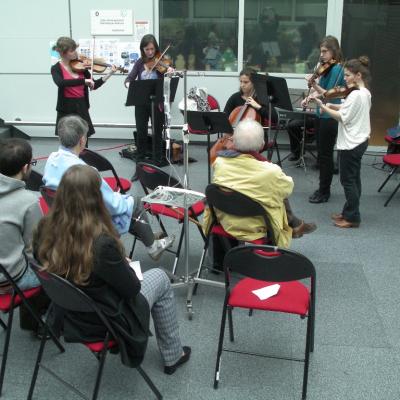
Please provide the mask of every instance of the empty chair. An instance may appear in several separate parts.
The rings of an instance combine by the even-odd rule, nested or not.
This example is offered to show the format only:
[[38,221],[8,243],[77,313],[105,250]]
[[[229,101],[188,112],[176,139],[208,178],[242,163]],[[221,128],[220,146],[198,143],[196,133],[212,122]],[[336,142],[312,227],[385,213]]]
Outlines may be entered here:
[[[386,154],[383,158],[383,160],[384,164],[389,166],[390,167],[390,171],[387,177],[377,191],[380,192],[389,180],[396,172],[398,169],[400,165],[400,153],[398,154],[393,153],[391,154]],[[399,190],[400,186],[400,182],[395,188],[387,200],[384,205],[386,207],[398,190]]]

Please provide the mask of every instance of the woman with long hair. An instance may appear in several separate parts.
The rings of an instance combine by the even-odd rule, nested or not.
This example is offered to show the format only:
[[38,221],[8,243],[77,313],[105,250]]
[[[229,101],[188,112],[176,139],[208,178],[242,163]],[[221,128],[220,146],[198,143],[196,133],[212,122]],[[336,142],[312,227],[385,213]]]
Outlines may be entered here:
[[[101,178],[96,170],[87,165],[74,165],[65,172],[58,188],[54,203],[49,214],[42,219],[34,236],[34,254],[44,269],[71,281],[90,296],[106,315],[117,334],[115,339],[118,343],[122,361],[126,365],[133,367],[139,365],[145,354],[149,333],[149,316],[151,312],[153,318],[158,345],[164,362],[164,373],[171,374],[190,358],[191,347],[182,347],[179,332],[174,299],[169,279],[161,269],[151,269],[143,274],[143,281],[140,281],[125,256],[125,251],[104,204],[100,190]],[[105,330],[96,315],[70,312],[64,317],[64,336],[71,341],[97,341],[105,335]],[[54,226],[60,234],[54,235]]]
[[51,67],[51,74],[54,82],[58,87],[58,95],[56,108],[57,112],[56,129],[55,133],[57,136],[57,130],[58,122],[62,117],[72,114],[76,114],[82,117],[88,124],[89,128],[88,137],[94,134],[95,130],[92,123],[89,112],[89,89],[94,90],[102,86],[117,69],[114,65],[108,74],[94,81],[88,69],[76,72],[71,66],[71,61],[76,60],[78,44],[72,38],[66,37],[59,37],[53,49],[60,54],[61,60]]
[[[147,34],[141,38],[140,47],[141,57],[136,61],[134,66],[124,82],[127,88],[132,81],[138,80],[161,79],[163,75],[156,69],[148,68],[147,64],[153,61],[160,52],[159,46],[155,37],[151,34]],[[136,142],[137,150],[136,161],[144,161],[146,157],[147,147],[147,143],[148,123],[150,118],[152,118],[152,113],[150,99],[148,99],[148,104],[135,106],[136,133],[137,131]],[[154,111],[154,120],[152,124],[154,128],[155,153],[153,161],[162,164],[163,154],[163,149],[162,134],[164,118],[163,107],[163,103],[155,104]],[[169,67],[167,72],[173,71],[173,68]]]
[[[319,203],[328,202],[330,195],[330,190],[334,169],[333,152],[338,130],[338,122],[327,113],[321,113],[319,108],[317,108],[316,130],[319,166],[319,187],[309,198],[309,203]],[[343,58],[341,49],[338,40],[332,36],[327,36],[321,40],[319,47],[320,49],[320,61],[322,66],[326,66],[325,72],[318,79],[314,80],[312,76],[307,77],[309,85],[312,87],[312,93],[301,103],[304,108],[309,100],[324,94],[328,90],[336,86],[344,86],[343,72],[343,68],[341,64]],[[338,104],[341,100],[332,100],[332,103]]]
[[339,163],[340,181],[343,186],[346,200],[341,213],[333,214],[334,225],[341,228],[355,228],[359,226],[361,220],[359,208],[361,192],[361,181],[360,177],[361,163],[361,159],[367,148],[371,130],[370,121],[371,95],[369,89],[370,73],[368,68],[369,60],[365,55],[356,59],[352,59],[344,64],[344,79],[348,88],[358,88],[349,93],[342,104],[325,104],[319,99],[316,100],[321,108],[322,112],[327,114],[339,122],[338,131],[337,148],[339,152]]

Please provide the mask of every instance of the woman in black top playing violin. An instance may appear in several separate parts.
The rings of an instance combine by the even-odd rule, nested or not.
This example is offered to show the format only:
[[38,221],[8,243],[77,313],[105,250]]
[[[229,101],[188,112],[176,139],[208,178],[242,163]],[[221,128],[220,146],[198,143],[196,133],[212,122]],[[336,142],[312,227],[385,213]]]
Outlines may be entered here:
[[[136,62],[133,68],[125,80],[125,86],[128,87],[131,82],[135,80],[161,79],[163,75],[157,68],[153,68],[155,58],[160,52],[159,46],[153,34],[147,34],[141,39],[140,46],[141,56]],[[146,157],[147,141],[148,123],[151,116],[151,106],[150,102],[146,105],[135,106],[135,115],[137,136],[136,139],[137,152],[136,161],[143,161]],[[154,162],[162,160],[162,135],[164,116],[162,103],[155,105],[153,126],[154,126],[155,153]],[[166,72],[172,72],[173,68],[169,67]]]

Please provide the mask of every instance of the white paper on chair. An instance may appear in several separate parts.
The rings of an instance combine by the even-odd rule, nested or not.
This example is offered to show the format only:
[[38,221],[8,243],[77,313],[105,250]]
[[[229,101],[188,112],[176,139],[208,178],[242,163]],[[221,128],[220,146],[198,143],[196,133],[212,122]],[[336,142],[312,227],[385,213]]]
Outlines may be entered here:
[[277,294],[280,288],[280,285],[278,284],[275,284],[268,286],[255,290],[251,291],[261,300],[265,300]]
[[131,261],[130,263],[129,261],[129,266],[133,269],[138,279],[141,281],[143,280],[143,277],[141,269],[140,262],[138,261]]

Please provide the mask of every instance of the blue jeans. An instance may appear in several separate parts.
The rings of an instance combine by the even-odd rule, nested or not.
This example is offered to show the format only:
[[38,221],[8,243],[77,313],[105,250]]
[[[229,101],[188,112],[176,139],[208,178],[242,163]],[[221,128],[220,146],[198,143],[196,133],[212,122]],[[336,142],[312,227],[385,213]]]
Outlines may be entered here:
[[30,267],[28,264],[28,268],[24,274],[17,282],[18,287],[22,290],[27,290],[36,287],[40,286],[40,283],[38,279],[33,271]]

